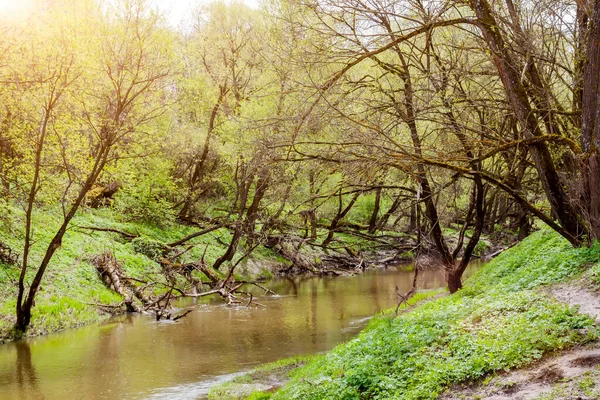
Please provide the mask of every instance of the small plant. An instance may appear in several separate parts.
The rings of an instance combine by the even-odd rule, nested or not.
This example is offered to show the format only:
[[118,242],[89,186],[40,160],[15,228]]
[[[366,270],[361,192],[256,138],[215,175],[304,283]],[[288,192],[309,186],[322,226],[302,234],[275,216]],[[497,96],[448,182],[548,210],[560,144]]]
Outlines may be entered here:
[[162,242],[144,237],[139,237],[134,239],[133,239],[131,243],[135,251],[144,255],[151,259],[155,260],[159,257],[163,256],[170,250],[168,246]]

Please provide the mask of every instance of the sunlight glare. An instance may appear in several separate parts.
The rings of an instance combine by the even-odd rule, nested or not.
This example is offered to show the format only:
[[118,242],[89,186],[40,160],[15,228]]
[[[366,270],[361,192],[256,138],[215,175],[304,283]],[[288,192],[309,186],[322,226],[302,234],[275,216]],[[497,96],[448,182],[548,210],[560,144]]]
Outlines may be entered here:
[[34,9],[34,0],[0,0],[0,18],[19,18],[24,16]]

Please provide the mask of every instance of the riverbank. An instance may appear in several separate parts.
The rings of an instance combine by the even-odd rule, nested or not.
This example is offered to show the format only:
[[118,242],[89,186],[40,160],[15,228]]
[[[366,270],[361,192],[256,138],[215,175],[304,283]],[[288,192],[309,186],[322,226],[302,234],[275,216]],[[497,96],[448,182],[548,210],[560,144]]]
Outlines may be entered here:
[[[402,268],[369,269],[360,275],[338,277],[319,276],[274,277],[263,285],[279,294],[274,296],[254,287],[255,300],[266,307],[227,307],[221,298],[213,297],[202,303],[189,299],[175,305],[193,310],[187,317],[177,321],[156,321],[153,315],[128,314],[82,328],[0,345],[0,399],[43,398],[47,400],[86,399],[153,399],[184,400],[205,398],[213,385],[260,365],[305,354],[321,354],[356,336],[375,314],[396,305],[395,284],[404,293],[412,286],[413,273]],[[430,270],[420,275],[421,286],[433,289],[444,285],[444,272]],[[470,276],[478,267],[473,265],[465,273]]]
[[[76,216],[48,270],[36,299],[31,326],[27,333],[28,338],[90,324],[110,317],[115,306],[122,303],[123,297],[107,287],[100,278],[93,261],[94,257],[109,250],[120,264],[126,276],[140,280],[161,276],[165,272],[157,259],[163,254],[165,246],[202,230],[202,227],[171,223],[164,225],[131,221],[123,221],[122,217],[110,209],[95,209],[85,208]],[[0,257],[0,343],[12,340],[19,268],[19,258],[23,239],[24,213],[19,207],[11,206],[6,211],[3,224],[0,228],[0,242],[12,255]],[[294,275],[302,272],[292,267],[292,262],[273,249],[260,245],[237,265],[234,276],[239,281],[265,280],[281,274]],[[230,230],[224,227],[186,241],[180,248],[185,251],[179,262],[203,260],[209,266],[225,253],[232,238]],[[36,241],[31,249],[30,264],[35,267],[42,257],[45,247],[56,231],[62,217],[60,209],[47,209],[33,215]],[[362,254],[373,246],[372,242],[364,238],[341,233],[336,235],[342,245],[342,251],[355,254]],[[322,260],[324,253],[307,248],[302,250],[304,259]],[[402,254],[390,250],[391,256],[385,256],[390,263],[412,254]],[[406,235],[391,233],[381,233],[386,240],[403,240]],[[192,272],[199,281],[205,281],[207,277],[198,272]],[[222,279],[228,272],[224,269],[214,273]],[[242,241],[236,263],[245,250]],[[157,286],[156,293],[166,292],[166,287]],[[334,268],[327,272],[333,274],[345,272]],[[385,251],[386,247],[379,243],[379,247]]]
[[[600,331],[593,317],[579,313],[577,308],[553,296],[548,289],[576,279],[586,285],[589,292],[594,293],[600,286],[600,245],[591,248],[575,249],[553,232],[544,230],[534,234],[518,245],[502,254],[479,271],[459,293],[430,301],[396,318],[389,312],[377,316],[358,337],[321,356],[314,357],[301,367],[284,373],[288,382],[267,392],[258,390],[248,396],[252,399],[322,399],[326,398],[435,399],[464,382],[481,382],[494,374],[532,364],[549,354],[595,342],[600,336]],[[213,390],[213,398],[240,398],[234,381]],[[248,388],[253,382],[250,376],[236,378]],[[589,383],[592,376],[575,378]],[[576,390],[570,387],[561,390]]]

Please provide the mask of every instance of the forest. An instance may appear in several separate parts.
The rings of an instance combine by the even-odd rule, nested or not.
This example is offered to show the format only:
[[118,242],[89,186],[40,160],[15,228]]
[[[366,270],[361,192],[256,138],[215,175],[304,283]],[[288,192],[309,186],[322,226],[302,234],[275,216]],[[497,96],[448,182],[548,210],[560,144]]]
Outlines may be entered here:
[[[140,243],[168,273],[153,285],[198,297],[197,281],[207,280],[211,291],[234,301],[235,268],[259,247],[270,249],[294,268],[313,273],[326,273],[329,265],[360,265],[364,256],[345,245],[346,237],[372,242],[368,248],[386,247],[418,257],[424,254],[444,266],[450,293],[462,288],[461,277],[484,234],[506,233],[522,240],[538,222],[548,225],[575,246],[588,246],[600,233],[600,166],[598,162],[598,110],[600,73],[600,2],[540,1],[512,2],[462,1],[275,1],[257,10],[240,3],[217,2],[195,8],[184,26],[174,30],[148,1],[41,1],[29,19],[2,21],[0,169],[3,236],[11,238],[2,243],[3,272],[17,283],[8,294],[15,297],[15,328],[23,333],[29,326],[35,299],[77,215],[106,207],[117,221],[152,223],[166,230],[179,223],[198,229],[171,243],[145,243],[137,232],[121,232],[109,226],[89,226],[78,229],[107,230]],[[130,308],[158,306],[167,299],[146,298],[138,282],[118,283],[118,261],[108,252],[95,259]],[[227,230],[227,246],[217,257],[186,257],[196,237]],[[51,222],[35,219],[40,212],[53,215]],[[41,224],[53,234],[40,236]]]
[[[414,284],[409,293],[396,293],[403,302],[417,293],[417,274],[435,265],[444,269],[445,285],[451,294],[463,289],[463,275],[472,260],[506,250],[541,229],[564,239],[567,251],[592,251],[600,233],[600,0],[267,0],[257,9],[238,1],[198,3],[177,27],[149,0],[38,0],[28,16],[0,18],[0,336],[7,340],[80,325],[104,316],[126,312],[151,313],[158,320],[184,318],[171,304],[177,299],[216,296],[229,305],[250,306],[255,300],[249,287],[266,289],[260,282],[273,275],[349,275],[379,265],[416,260]],[[254,264],[276,264],[274,268],[248,273]],[[48,322],[75,314],[75,322]],[[75,292],[76,301],[62,299],[68,291]]]
[[[45,370],[37,343],[23,339],[99,322],[94,332],[121,332],[111,321],[120,317],[136,328],[132,315],[146,315],[151,330],[165,335],[135,353],[174,366],[201,347],[197,342],[256,347],[233,351],[243,368],[289,356],[320,355],[282,360],[234,377],[217,351],[207,356],[231,382],[216,380],[208,398],[357,399],[447,399],[484,398],[495,390],[508,396],[535,384],[566,383],[540,399],[571,398],[565,393],[600,397],[600,374],[587,368],[599,365],[600,207],[600,0],[265,0],[258,6],[240,1],[194,1],[177,25],[157,0],[32,0],[27,13],[1,12],[12,0],[0,1],[0,398],[32,398],[40,395],[36,369]],[[525,366],[539,361],[537,375],[503,382],[495,373]],[[210,305],[216,333],[192,336],[190,330]],[[127,356],[115,335],[93,354]],[[546,354],[558,352],[573,368],[556,372],[556,363],[543,370]],[[126,399],[135,385],[149,386],[128,378],[121,388],[113,380],[105,384]],[[68,340],[96,340],[92,331],[74,330]],[[51,394],[60,381],[53,374],[44,391]],[[485,379],[482,388],[451,386]],[[101,396],[94,388],[76,398]],[[63,354],[77,358],[76,346]],[[111,368],[124,375],[131,368]],[[202,374],[186,365],[188,374]]]

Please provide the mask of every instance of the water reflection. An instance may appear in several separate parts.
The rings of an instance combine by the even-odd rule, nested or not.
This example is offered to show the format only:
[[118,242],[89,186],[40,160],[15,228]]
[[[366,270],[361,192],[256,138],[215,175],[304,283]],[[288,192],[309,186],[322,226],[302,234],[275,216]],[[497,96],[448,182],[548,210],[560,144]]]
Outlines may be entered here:
[[37,398],[44,398],[39,391],[37,374],[34,366],[32,362],[32,358],[30,344],[26,341],[21,341],[16,343],[15,342],[16,352],[16,380],[21,398],[27,398],[30,394]]
[[[263,291],[256,288],[253,295],[268,308],[231,308],[223,306],[219,300],[198,304],[194,312],[178,322],[155,322],[153,318],[128,315],[105,323],[42,338],[0,346],[0,399],[134,399],[159,398],[196,399],[206,392],[214,381],[225,375],[249,369],[260,364],[295,355],[323,352],[356,334],[373,314],[395,305],[394,285],[402,292],[408,291],[412,282],[412,272],[400,269],[373,271],[357,277],[329,278],[288,278],[271,281],[267,286],[282,296],[265,296]],[[443,274],[438,271],[427,271],[420,276],[420,287],[431,288],[443,286]]]

